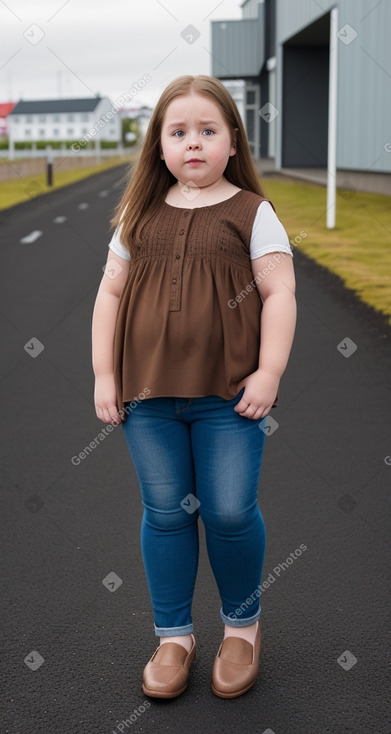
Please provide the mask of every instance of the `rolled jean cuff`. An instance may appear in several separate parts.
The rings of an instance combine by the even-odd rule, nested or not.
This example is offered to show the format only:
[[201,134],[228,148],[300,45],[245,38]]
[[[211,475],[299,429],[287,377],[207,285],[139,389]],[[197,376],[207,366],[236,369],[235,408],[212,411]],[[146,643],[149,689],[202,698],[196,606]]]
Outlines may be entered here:
[[228,625],[235,627],[241,627],[248,626],[256,622],[260,618],[261,612],[261,607],[260,604],[258,610],[251,618],[240,618],[233,613],[229,613],[233,616],[227,616],[223,613],[222,606],[220,609],[220,615],[223,622]]
[[154,623],[155,634],[160,637],[164,637],[185,635],[189,634],[193,632],[193,622],[181,627],[161,628],[157,627]]

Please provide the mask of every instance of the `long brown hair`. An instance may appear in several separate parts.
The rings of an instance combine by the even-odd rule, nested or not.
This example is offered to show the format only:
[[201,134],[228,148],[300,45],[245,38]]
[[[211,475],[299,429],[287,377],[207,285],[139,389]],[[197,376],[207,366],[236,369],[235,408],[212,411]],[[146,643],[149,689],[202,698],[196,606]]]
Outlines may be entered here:
[[265,197],[249,147],[244,127],[236,104],[224,85],[214,77],[203,75],[194,76],[184,75],[173,80],[163,92],[152,114],[138,160],[130,174],[130,179],[110,223],[116,228],[121,224],[120,241],[131,253],[131,242],[139,242],[143,225],[154,214],[169,188],[176,183],[176,179],[171,173],[160,156],[160,149],[161,132],[164,115],[170,102],[177,97],[196,93],[210,99],[218,105],[236,143],[236,154],[230,157],[224,172],[225,179],[240,188],[254,192]]

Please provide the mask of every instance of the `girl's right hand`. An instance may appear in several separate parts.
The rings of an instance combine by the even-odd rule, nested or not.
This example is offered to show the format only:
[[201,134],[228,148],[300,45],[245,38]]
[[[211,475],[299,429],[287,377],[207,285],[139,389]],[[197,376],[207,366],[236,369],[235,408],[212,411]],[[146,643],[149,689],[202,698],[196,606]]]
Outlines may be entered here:
[[121,417],[118,411],[116,399],[116,391],[114,378],[113,374],[96,376],[95,381],[94,400],[97,417],[105,423],[117,425],[121,423]]

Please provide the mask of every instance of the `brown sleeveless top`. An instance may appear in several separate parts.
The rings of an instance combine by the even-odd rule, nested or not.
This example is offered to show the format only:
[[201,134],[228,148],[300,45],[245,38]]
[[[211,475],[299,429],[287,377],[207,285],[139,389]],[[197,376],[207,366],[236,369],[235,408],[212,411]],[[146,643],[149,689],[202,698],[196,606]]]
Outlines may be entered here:
[[[129,274],[120,298],[114,338],[114,371],[118,409],[122,410],[125,402],[144,398],[146,388],[150,391],[146,397],[197,397],[216,395],[228,400],[238,395],[238,382],[258,368],[260,341],[260,319],[262,301],[253,278],[250,256],[250,239],[257,210],[264,197],[242,189],[230,198],[217,204],[191,209],[173,207],[163,202],[156,213],[143,229],[142,244],[131,258]],[[240,302],[233,299],[242,292]],[[273,407],[279,403],[277,394]]]

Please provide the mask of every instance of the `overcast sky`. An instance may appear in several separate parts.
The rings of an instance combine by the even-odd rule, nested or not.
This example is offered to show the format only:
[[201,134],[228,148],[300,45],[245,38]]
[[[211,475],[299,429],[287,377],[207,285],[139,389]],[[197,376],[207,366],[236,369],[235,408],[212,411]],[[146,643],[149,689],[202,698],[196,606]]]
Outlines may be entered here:
[[[0,0],[0,102],[10,101],[78,97],[87,97],[99,93],[114,101],[147,73],[153,78],[134,99],[134,104],[154,105],[162,90],[172,79],[182,74],[211,74],[211,20],[237,19],[242,17],[241,8],[242,0],[196,0],[188,3],[182,0],[94,0]],[[180,35],[190,25],[197,30],[185,33],[190,41]]]

